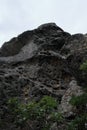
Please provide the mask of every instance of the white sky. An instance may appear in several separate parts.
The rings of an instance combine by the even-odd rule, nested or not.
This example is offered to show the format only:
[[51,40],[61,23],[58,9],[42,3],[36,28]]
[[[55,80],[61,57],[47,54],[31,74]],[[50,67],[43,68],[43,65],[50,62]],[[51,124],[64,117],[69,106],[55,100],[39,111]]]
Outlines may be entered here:
[[36,28],[43,23],[54,22],[64,30],[73,34],[74,33],[87,33],[87,0],[0,0],[0,46],[6,41],[10,40],[12,37],[16,36],[21,33],[27,30],[30,30]]

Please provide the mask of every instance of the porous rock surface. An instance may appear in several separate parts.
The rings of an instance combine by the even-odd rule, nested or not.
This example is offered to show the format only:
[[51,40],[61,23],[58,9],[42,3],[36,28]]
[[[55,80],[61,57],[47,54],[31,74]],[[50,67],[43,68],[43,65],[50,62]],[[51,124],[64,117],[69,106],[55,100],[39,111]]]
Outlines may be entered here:
[[[10,97],[18,97],[24,102],[31,100],[39,101],[44,95],[50,95],[59,100],[61,108],[62,108],[63,112],[67,109],[69,108],[66,103],[74,91],[75,90],[79,89],[77,92],[79,96],[82,90],[80,91],[80,86],[84,86],[87,84],[87,80],[86,79],[87,73],[82,72],[79,68],[82,63],[86,60],[87,60],[87,35],[79,34],[72,35],[64,31],[54,23],[50,23],[39,26],[36,30],[27,31],[12,39],[8,42],[4,43],[2,47],[0,49],[0,116],[6,120],[7,116],[6,111],[6,103]],[[3,129],[4,130],[15,130],[14,126],[9,125],[9,123],[6,123]],[[73,78],[75,80],[76,84],[72,85],[70,85],[73,81],[72,82]],[[67,98],[66,97],[65,99],[66,95],[68,95]],[[72,88],[74,87],[75,89]],[[71,110],[70,108],[69,111]],[[66,113],[67,115],[67,110]]]

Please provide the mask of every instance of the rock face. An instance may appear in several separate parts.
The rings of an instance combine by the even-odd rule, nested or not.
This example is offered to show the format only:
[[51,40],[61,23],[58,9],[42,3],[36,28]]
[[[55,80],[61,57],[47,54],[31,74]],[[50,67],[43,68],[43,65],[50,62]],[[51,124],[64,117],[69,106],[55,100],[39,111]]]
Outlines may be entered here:
[[[83,91],[81,87],[76,84],[78,83],[74,80],[72,80],[69,84],[69,88],[67,89],[65,93],[62,97],[60,107],[59,106],[60,111],[64,114],[65,117],[73,116],[71,115],[75,114],[75,109],[74,111],[75,107],[74,109],[73,107],[69,102],[73,94],[73,96],[78,96],[83,94]],[[73,114],[73,112],[74,112],[74,113]]]
[[[82,34],[78,34],[72,35],[64,31],[54,23],[49,23],[40,26],[36,29],[31,31],[27,31],[5,43],[0,49],[0,113],[1,119],[3,116],[6,120],[6,103],[9,98],[13,97],[17,97],[21,99],[24,102],[31,100],[39,101],[42,96],[43,98],[43,95],[50,95],[59,100],[62,107],[64,107],[64,100],[66,103],[68,99],[63,96],[67,94],[68,90],[70,95],[71,94],[75,91],[72,89],[74,88],[70,89],[70,82],[71,84],[73,77],[79,86],[84,86],[87,84],[87,80],[86,79],[87,73],[82,72],[79,68],[82,63],[86,60],[87,60],[87,36]],[[11,128],[8,122],[3,129],[4,130],[15,130],[15,127]],[[81,91],[78,91],[78,96],[80,92]],[[72,86],[76,88],[76,85]],[[66,108],[61,108],[64,110]],[[73,91],[72,93],[69,91]]]

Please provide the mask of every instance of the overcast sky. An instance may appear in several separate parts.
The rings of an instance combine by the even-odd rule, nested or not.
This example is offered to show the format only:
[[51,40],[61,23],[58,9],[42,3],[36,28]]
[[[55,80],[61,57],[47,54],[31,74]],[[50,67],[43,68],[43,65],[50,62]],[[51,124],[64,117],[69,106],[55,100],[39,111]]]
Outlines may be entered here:
[[40,25],[44,23],[53,22],[54,22],[64,30],[71,33],[71,34],[78,33],[87,33],[87,0],[0,0],[0,46],[6,41],[10,40],[11,38],[16,36],[24,31],[29,30],[31,30],[38,27]]

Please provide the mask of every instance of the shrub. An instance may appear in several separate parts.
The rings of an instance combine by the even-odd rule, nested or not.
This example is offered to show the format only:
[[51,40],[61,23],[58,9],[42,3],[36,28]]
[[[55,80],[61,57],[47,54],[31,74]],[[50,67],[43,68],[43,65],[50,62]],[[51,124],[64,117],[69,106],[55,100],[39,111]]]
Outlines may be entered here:
[[70,103],[74,106],[78,106],[77,107],[79,106],[86,105],[87,101],[87,94],[85,93],[79,96],[72,96],[71,101],[70,99]]
[[72,96],[71,100],[70,101],[71,104],[77,108],[77,114],[76,118],[72,121],[71,121],[69,125],[68,130],[87,130],[87,127],[86,129],[85,125],[87,122],[87,115],[86,110],[87,98],[87,94],[85,93],[79,96]]
[[[68,130],[87,130],[86,123],[87,125],[87,105],[86,107],[87,103],[87,93],[84,93],[85,94],[83,94],[79,96],[72,96],[71,101],[70,99],[70,104],[71,104],[77,108],[77,114],[74,120],[70,122],[69,127],[68,125]],[[87,61],[86,61],[80,66],[80,70],[87,72]],[[85,91],[86,92],[87,90],[87,86],[85,89],[83,88]]]
[[81,114],[78,118],[77,116],[72,122],[71,121],[68,127],[68,130],[87,130],[86,126],[85,125],[87,122],[87,113],[86,113],[82,115]]
[[17,98],[13,98],[8,101],[8,106],[10,110],[10,112],[13,116],[14,120],[14,122],[16,125],[17,126],[22,127],[26,125],[28,121],[28,125],[30,120],[34,122],[35,120],[35,122],[39,122],[40,123],[39,125],[39,129],[44,130],[42,129],[47,130],[45,129],[49,130],[50,127],[52,122],[56,121],[57,122],[59,121],[60,122],[62,118],[62,115],[54,111],[58,110],[57,109],[58,104],[56,100],[53,98],[49,96],[45,96],[38,102],[32,102],[27,104],[23,104],[18,101]]
[[80,66],[80,70],[86,71],[87,73],[87,61],[86,61]]
[[61,113],[57,112],[53,112],[51,115],[51,120],[55,122],[57,122],[57,124],[64,122],[63,121],[63,117]]
[[[87,60],[82,64],[80,66],[80,70],[83,71],[83,77],[84,75],[86,79],[87,73]],[[84,91],[87,92],[87,87],[86,84],[83,88]],[[84,74],[84,72],[85,72],[85,73]],[[85,79],[85,81],[86,81],[86,80]]]

